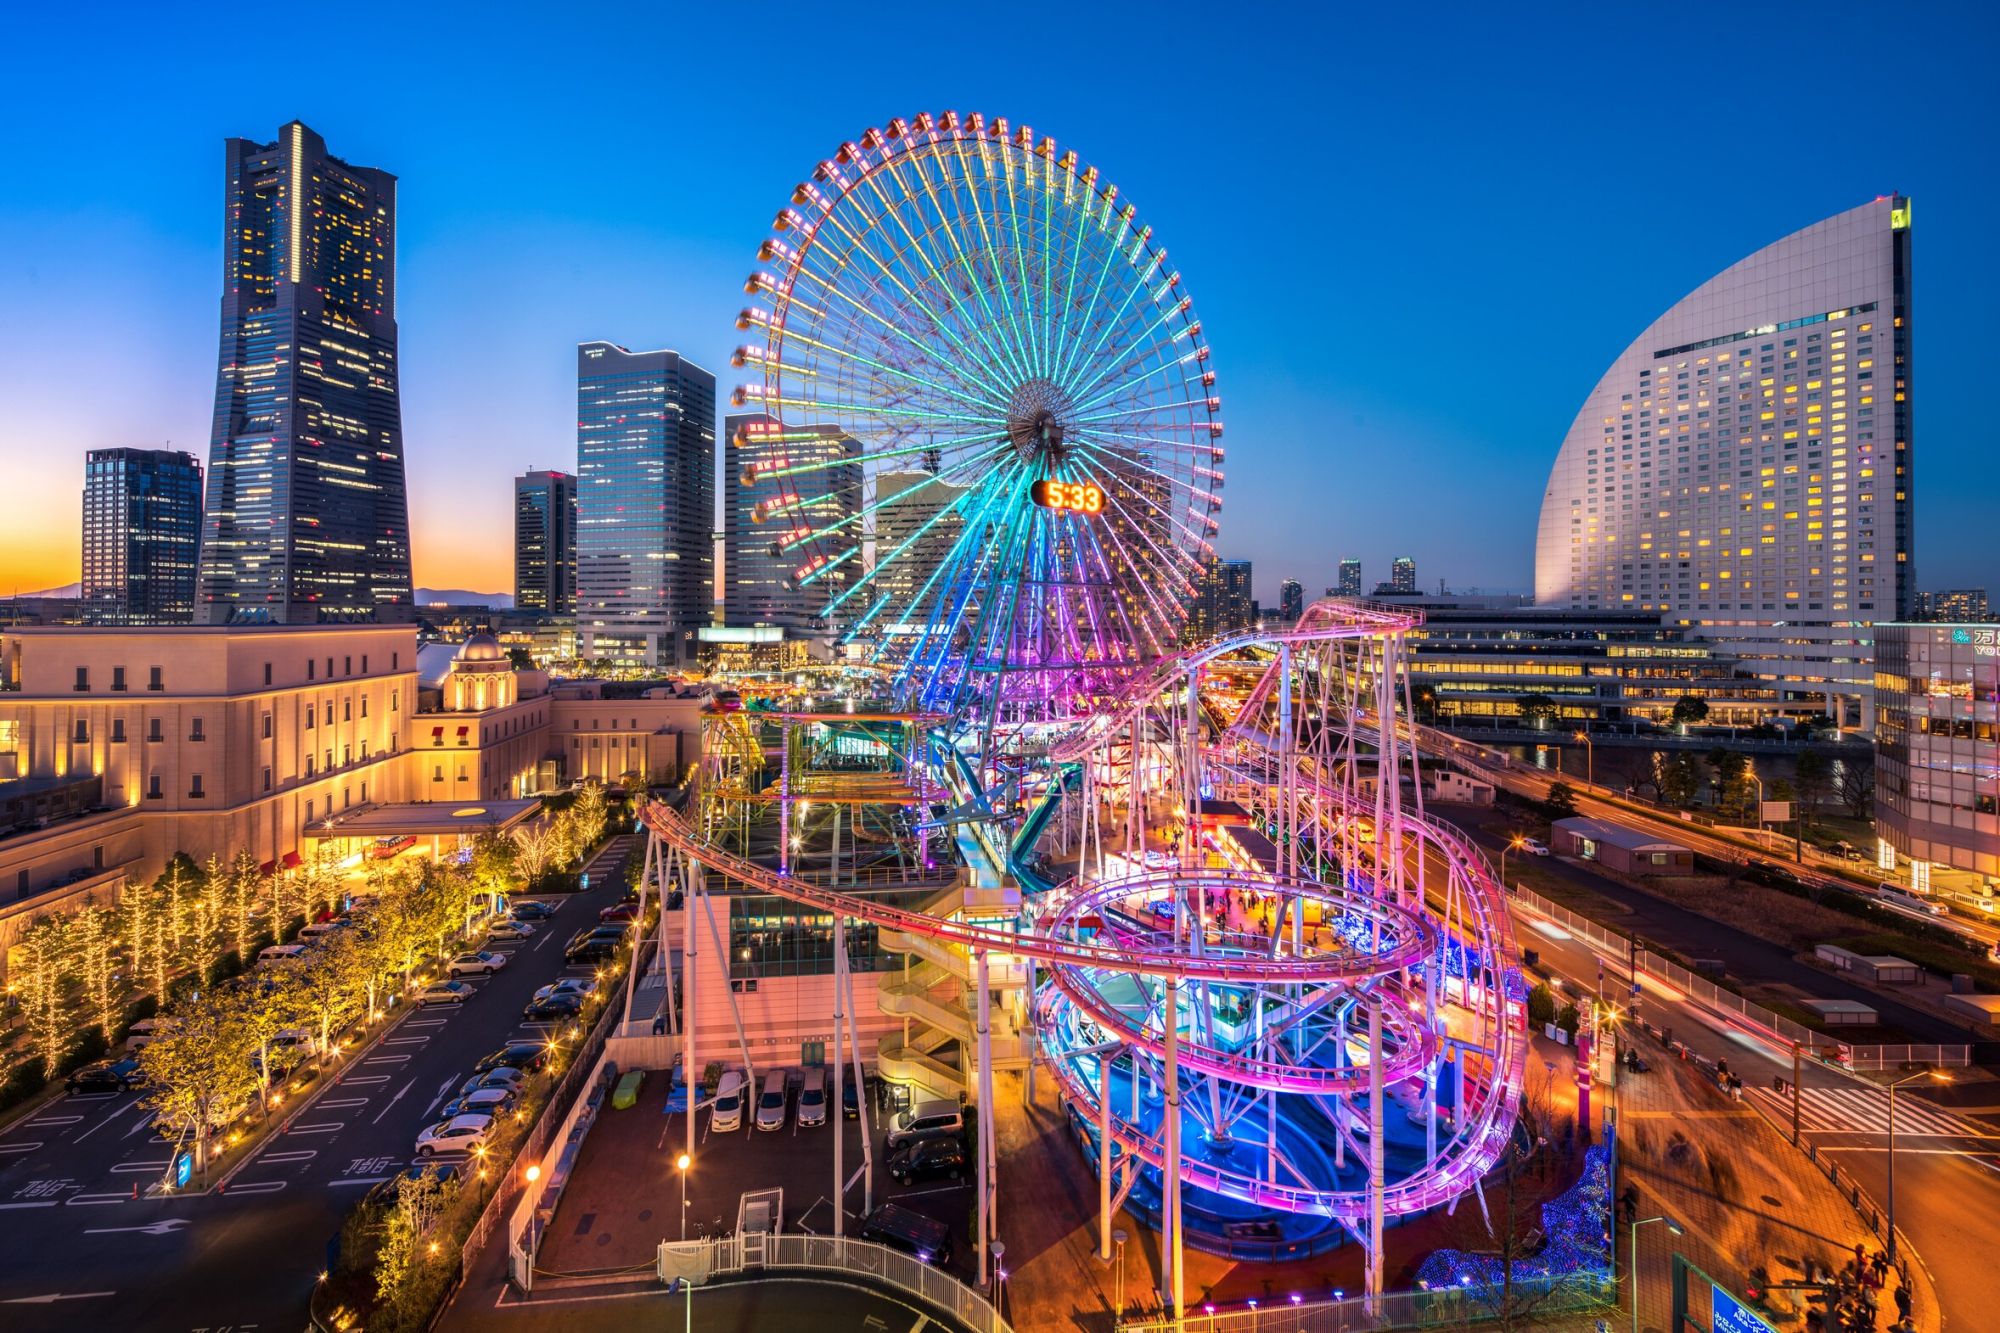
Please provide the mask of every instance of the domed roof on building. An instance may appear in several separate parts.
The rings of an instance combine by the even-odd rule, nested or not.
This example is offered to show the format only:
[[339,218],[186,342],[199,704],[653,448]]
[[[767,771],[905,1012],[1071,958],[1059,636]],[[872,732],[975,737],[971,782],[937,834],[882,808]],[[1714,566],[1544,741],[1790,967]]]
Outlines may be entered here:
[[485,633],[476,633],[468,638],[460,647],[456,656],[458,661],[469,662],[485,662],[503,660],[506,655],[495,637]]

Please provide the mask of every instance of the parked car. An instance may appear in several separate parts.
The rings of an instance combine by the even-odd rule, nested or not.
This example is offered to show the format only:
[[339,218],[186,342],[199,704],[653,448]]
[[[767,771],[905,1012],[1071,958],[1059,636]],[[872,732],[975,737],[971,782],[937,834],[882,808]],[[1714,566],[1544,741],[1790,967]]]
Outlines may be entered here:
[[518,1092],[527,1082],[529,1075],[525,1070],[504,1064],[494,1066],[475,1073],[465,1080],[458,1092],[459,1097],[483,1088],[498,1088]]
[[1545,857],[1551,854],[1549,847],[1539,839],[1523,837],[1519,842],[1517,850],[1527,855]]
[[466,982],[458,980],[440,980],[430,984],[417,993],[414,1001],[420,1008],[435,1005],[461,1003],[475,993],[473,988]]
[[565,950],[565,961],[571,964],[587,964],[607,961],[616,955],[618,944],[616,940],[597,937],[591,937],[572,944]]
[[490,940],[524,940],[536,934],[536,927],[528,922],[515,919],[502,919],[488,926],[487,935]]
[[421,1157],[428,1157],[438,1152],[470,1152],[483,1145],[492,1132],[493,1120],[489,1114],[464,1114],[434,1123],[419,1134],[415,1146],[416,1154]]
[[788,1113],[787,1074],[783,1069],[767,1072],[755,1114],[756,1129],[767,1132],[781,1130],[785,1125]]
[[538,1072],[547,1062],[549,1051],[547,1045],[541,1042],[513,1042],[483,1058],[475,1067],[475,1072],[480,1073],[503,1066],[509,1067],[529,1073]]
[[636,902],[616,904],[602,909],[598,915],[600,922],[630,922],[638,917],[640,909]]
[[510,914],[515,920],[537,922],[546,920],[555,916],[557,908],[548,903],[533,899],[514,902],[510,908]]
[[711,1104],[710,1131],[714,1133],[733,1132],[741,1128],[747,1079],[742,1070],[726,1070],[719,1080],[715,1097]]
[[488,975],[499,970],[507,964],[506,956],[487,950],[465,952],[452,959],[446,969],[449,975],[454,978],[469,975]]
[[137,1059],[127,1058],[119,1060],[102,1060],[81,1067],[71,1072],[65,1080],[66,1089],[71,1095],[86,1094],[116,1093],[139,1085],[144,1080]]
[[566,977],[539,988],[533,998],[540,999],[557,994],[572,994],[582,999],[595,995],[598,989],[598,983],[593,977]]
[[458,1167],[452,1163],[426,1163],[408,1167],[403,1171],[375,1184],[364,1197],[364,1207],[385,1208],[393,1205],[400,1196],[400,1184],[402,1180],[427,1181],[431,1189],[441,1189],[458,1177]]
[[375,859],[390,859],[408,848],[415,846],[417,840],[414,835],[389,835],[377,838],[370,850],[370,856]]
[[855,1083],[850,1079],[843,1082],[841,1098],[842,1104],[842,1118],[851,1120],[859,1118],[860,1093]]
[[962,1136],[965,1124],[961,1108],[955,1103],[944,1101],[929,1101],[917,1104],[900,1112],[893,1118],[885,1136],[885,1145],[892,1151],[919,1140],[939,1136]]
[[164,1035],[164,1027],[170,1021],[156,1017],[139,1019],[128,1027],[124,1045],[126,1050],[135,1053]]
[[869,1214],[858,1232],[861,1238],[877,1242],[913,1255],[921,1261],[941,1268],[949,1263],[952,1253],[951,1229],[946,1223],[893,1203],[884,1203]]
[[447,1103],[439,1113],[441,1118],[449,1120],[462,1115],[482,1114],[496,1119],[511,1112],[517,1102],[517,1093],[512,1089],[497,1087],[482,1087],[463,1094]]
[[819,1067],[812,1067],[804,1071],[797,1104],[797,1122],[800,1127],[816,1127],[824,1124],[827,1117],[826,1071]]
[[574,1017],[580,1013],[582,1006],[581,998],[572,994],[562,993],[543,997],[532,998],[523,1009],[523,1020],[533,1022],[552,1022]]
[[956,1180],[967,1170],[968,1157],[964,1143],[958,1137],[942,1136],[911,1142],[889,1156],[887,1168],[892,1178],[905,1186],[921,1179],[940,1177]]
[[276,944],[262,948],[257,957],[257,965],[266,965],[302,956],[307,952],[307,946],[302,944]]

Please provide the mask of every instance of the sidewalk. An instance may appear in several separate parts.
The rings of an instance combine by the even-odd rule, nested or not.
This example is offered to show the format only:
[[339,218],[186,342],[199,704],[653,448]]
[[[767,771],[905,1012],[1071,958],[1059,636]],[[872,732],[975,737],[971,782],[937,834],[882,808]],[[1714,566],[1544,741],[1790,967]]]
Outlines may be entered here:
[[[1660,1333],[1670,1322],[1671,1255],[1675,1250],[1739,1295],[1751,1286],[1804,1281],[1806,1261],[1837,1271],[1861,1244],[1871,1256],[1880,1244],[1841,1192],[1747,1104],[1726,1099],[1696,1066],[1671,1058],[1650,1040],[1641,1048],[1653,1071],[1620,1079],[1620,1151],[1618,1189],[1637,1187],[1640,1218],[1668,1214],[1687,1229],[1673,1239],[1658,1224],[1639,1231],[1640,1328]],[[1917,1327],[1927,1333],[1941,1329],[1937,1292],[1926,1267],[1906,1247],[1903,1279],[1892,1273],[1880,1296],[1879,1328],[1888,1329],[1894,1321],[1893,1291],[1901,1280],[1911,1283]],[[1804,1292],[1773,1292],[1768,1301],[1771,1322],[1782,1330],[1802,1327],[1806,1305]],[[1630,1226],[1620,1225],[1617,1243],[1622,1265],[1629,1260]],[[1704,1291],[1691,1296],[1693,1313],[1705,1313],[1708,1297]]]

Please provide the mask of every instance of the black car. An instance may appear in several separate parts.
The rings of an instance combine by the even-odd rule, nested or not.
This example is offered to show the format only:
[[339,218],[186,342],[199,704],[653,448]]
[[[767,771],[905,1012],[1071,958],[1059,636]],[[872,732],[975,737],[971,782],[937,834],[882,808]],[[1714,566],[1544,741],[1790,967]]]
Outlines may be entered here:
[[843,1081],[842,1094],[842,1115],[844,1119],[859,1119],[859,1098],[856,1086],[852,1080]]
[[67,1091],[72,1094],[116,1093],[135,1086],[143,1080],[137,1060],[126,1059],[117,1061],[101,1061],[80,1067],[67,1076],[65,1083]]
[[1783,889],[1796,889],[1804,887],[1802,881],[1788,868],[1771,862],[1751,861],[1746,866],[1743,876],[1753,882]]
[[565,952],[565,961],[574,964],[604,962],[614,957],[618,947],[617,941],[603,938],[590,938],[571,945]]
[[523,1019],[529,1021],[555,1021],[574,1017],[580,1013],[582,1006],[580,997],[566,993],[555,993],[538,1000],[531,1000],[523,1009]]
[[504,1066],[532,1073],[540,1070],[548,1059],[549,1051],[547,1046],[539,1042],[514,1042],[483,1058],[474,1068],[477,1074],[494,1068]]
[[420,1166],[412,1166],[375,1184],[364,1197],[364,1206],[374,1208],[386,1208],[395,1204],[399,1193],[400,1182],[404,1179],[419,1181],[428,1177],[431,1189],[441,1189],[459,1175],[457,1166],[449,1163],[441,1164],[427,1163]]
[[902,1184],[908,1185],[920,1179],[939,1177],[957,1180],[968,1170],[968,1156],[963,1141],[955,1135],[915,1141],[894,1152],[888,1159],[887,1168],[891,1177]]
[[547,903],[535,900],[527,900],[512,904],[510,914],[515,921],[540,921],[549,919],[555,915],[557,908]]
[[942,1268],[949,1263],[952,1252],[951,1228],[943,1222],[892,1203],[885,1203],[868,1215],[859,1232],[860,1238],[877,1242],[913,1255],[921,1261]]

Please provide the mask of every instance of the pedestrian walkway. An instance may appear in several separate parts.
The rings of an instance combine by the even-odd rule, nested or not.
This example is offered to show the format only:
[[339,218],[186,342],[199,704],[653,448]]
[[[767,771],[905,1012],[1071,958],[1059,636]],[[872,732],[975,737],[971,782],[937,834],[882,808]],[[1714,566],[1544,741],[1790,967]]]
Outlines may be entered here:
[[[1823,1133],[1886,1134],[1889,1128],[1886,1092],[1878,1089],[1857,1086],[1849,1087],[1805,1087],[1800,1094],[1799,1123],[1808,1132]],[[1897,1099],[1895,1129],[1898,1136],[2000,1139],[1993,1125],[1973,1121],[1919,1097],[1902,1096]],[[1793,1105],[1791,1093],[1751,1087],[1747,1090],[1780,1124],[1789,1123]]]

